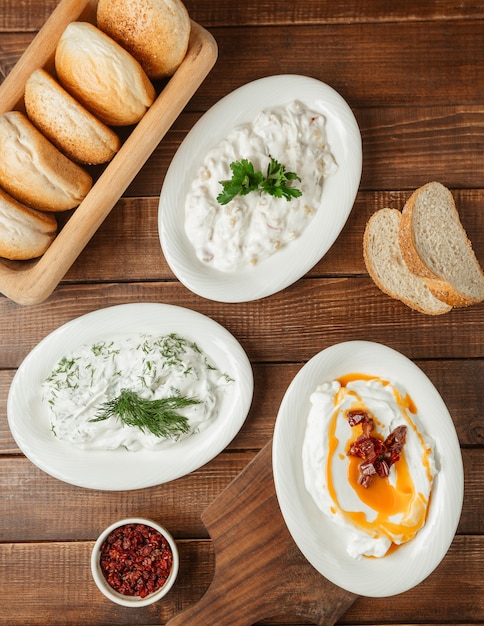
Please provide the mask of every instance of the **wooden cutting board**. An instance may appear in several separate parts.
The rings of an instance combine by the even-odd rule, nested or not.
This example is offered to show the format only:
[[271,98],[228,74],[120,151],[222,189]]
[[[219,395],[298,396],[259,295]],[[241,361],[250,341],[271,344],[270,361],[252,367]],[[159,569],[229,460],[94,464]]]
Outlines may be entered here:
[[212,583],[200,601],[170,620],[166,626],[196,625],[201,626],[249,626],[262,619],[284,615],[302,616],[320,626],[333,625],[345,612],[358,596],[334,585],[315,570],[300,552],[285,525],[276,496],[272,470],[272,439],[247,467],[217,498],[202,514],[202,519],[211,536],[215,553],[215,573]]

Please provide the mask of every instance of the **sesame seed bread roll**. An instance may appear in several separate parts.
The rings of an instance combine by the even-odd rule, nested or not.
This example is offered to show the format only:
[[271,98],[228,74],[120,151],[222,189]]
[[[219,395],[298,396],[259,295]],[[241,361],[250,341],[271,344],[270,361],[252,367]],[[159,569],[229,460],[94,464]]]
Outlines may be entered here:
[[64,31],[57,45],[55,56],[55,66],[58,80],[66,90],[100,120],[109,126],[128,126],[138,122],[154,101],[156,95],[154,87],[138,62],[122,47],[98,28],[87,22],[71,22]]
[[25,260],[37,258],[43,254],[51,244],[57,233],[57,222],[54,214],[40,212],[23,205],[0,189],[0,257],[11,260]]
[[97,23],[100,28],[130,52],[139,62],[149,77],[155,79],[171,76],[176,70],[186,55],[189,41],[191,26],[188,12],[181,0],[99,0],[97,10]]
[[92,178],[85,170],[65,156],[50,142],[42,134],[22,112],[12,111],[0,115],[0,153],[3,157],[0,161],[0,186],[17,200],[35,209],[54,212],[67,210],[77,207],[88,193],[92,185]]
[[110,161],[119,149],[120,141],[117,134],[93,115],[64,90],[54,78],[42,68],[34,71],[26,82],[24,100],[28,116],[37,128],[60,150],[71,159],[79,163],[95,165]]
[[461,223],[452,194],[446,187],[437,182],[431,182],[417,189],[407,201],[403,209],[399,237],[400,246],[404,260],[411,271],[423,279],[428,287],[436,297],[454,307],[464,307],[484,301],[484,274],[476,257],[469,239]]
[[452,307],[435,297],[426,286],[424,281],[410,271],[403,260],[399,244],[399,232],[401,220],[401,212],[395,209],[385,208],[377,211],[372,215],[367,224],[364,235],[363,247],[365,264],[371,277],[380,290],[391,297],[399,300],[411,308],[429,315],[438,315],[450,311]]

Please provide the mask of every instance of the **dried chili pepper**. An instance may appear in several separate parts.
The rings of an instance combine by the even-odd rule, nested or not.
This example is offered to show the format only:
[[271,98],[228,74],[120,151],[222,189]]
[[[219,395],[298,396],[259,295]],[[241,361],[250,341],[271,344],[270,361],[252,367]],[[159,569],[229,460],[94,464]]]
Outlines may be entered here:
[[403,425],[398,427],[383,440],[370,434],[374,428],[374,422],[367,412],[360,410],[347,411],[346,416],[351,427],[362,425],[362,434],[351,445],[347,454],[363,459],[359,467],[360,471],[359,482],[363,487],[368,488],[375,477],[385,478],[389,476],[390,467],[399,460],[406,438],[407,427]]
[[138,596],[142,599],[161,588],[165,583],[171,571],[173,563],[173,556],[170,546],[165,538],[159,531],[145,524],[134,523],[124,525],[117,528],[110,533],[101,546],[100,566],[106,580],[115,591],[127,596]]

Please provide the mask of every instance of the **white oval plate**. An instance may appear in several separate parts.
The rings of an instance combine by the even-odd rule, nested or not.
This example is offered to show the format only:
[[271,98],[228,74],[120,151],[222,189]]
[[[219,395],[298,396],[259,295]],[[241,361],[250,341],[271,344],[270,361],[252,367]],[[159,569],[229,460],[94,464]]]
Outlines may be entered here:
[[[158,220],[160,240],[165,258],[177,278],[191,291],[205,298],[222,302],[245,302],[269,296],[287,287],[299,279],[323,257],[337,238],[349,217],[360,182],[362,163],[361,135],[353,113],[342,97],[331,87],[313,78],[295,75],[278,75],[257,80],[241,87],[226,96],[205,113],[188,134],[177,151],[167,172],[160,196]],[[226,137],[234,127],[251,121],[264,109],[289,103],[297,99],[326,116],[328,142],[338,164],[338,171],[323,182],[322,209],[318,211],[301,236],[255,267],[235,272],[223,272],[208,266],[198,259],[184,229],[184,206],[189,187],[208,151]]]
[[[273,468],[276,491],[282,513],[288,528],[300,550],[315,569],[336,585],[360,596],[384,597],[404,592],[424,580],[437,566],[445,555],[453,539],[461,515],[464,482],[462,460],[459,443],[451,417],[441,397],[427,376],[411,361],[401,354],[381,344],[363,341],[351,341],[334,345],[317,354],[295,376],[284,397],[276,420],[273,442]],[[383,558],[363,558],[357,561],[346,554],[346,532],[320,511],[305,488],[302,463],[302,446],[310,404],[310,396],[319,384],[352,372],[357,372],[389,378],[402,384],[415,402],[427,433],[434,439],[439,470],[435,479],[426,523],[413,540]]]
[[[147,487],[167,482],[185,475],[199,468],[220,453],[236,435],[245,421],[252,400],[253,376],[250,363],[241,346],[229,332],[215,321],[201,314],[182,307],[153,303],[135,303],[109,307],[86,314],[63,325],[44,338],[27,356],[16,372],[9,393],[7,405],[8,421],[13,436],[21,451],[39,468],[58,479],[82,487],[105,490],[129,490]],[[139,333],[163,334],[177,333],[195,342],[221,369],[235,380],[226,387],[217,418],[207,429],[160,451],[141,450],[136,452],[119,449],[111,451],[84,451],[58,439],[52,434],[48,409],[41,399],[41,385],[61,357],[85,344],[107,339],[112,335]]]

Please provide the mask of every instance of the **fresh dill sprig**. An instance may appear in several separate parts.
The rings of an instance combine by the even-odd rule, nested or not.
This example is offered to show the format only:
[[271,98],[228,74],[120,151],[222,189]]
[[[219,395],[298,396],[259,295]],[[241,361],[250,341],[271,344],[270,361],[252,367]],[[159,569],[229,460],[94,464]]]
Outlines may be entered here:
[[99,422],[115,416],[128,426],[137,427],[144,432],[148,431],[160,438],[167,438],[178,439],[180,435],[188,433],[190,429],[188,418],[177,412],[181,408],[201,402],[196,399],[179,396],[174,396],[152,400],[140,397],[136,392],[128,389],[123,389],[119,396],[104,403],[95,417],[88,421],[93,422]]

